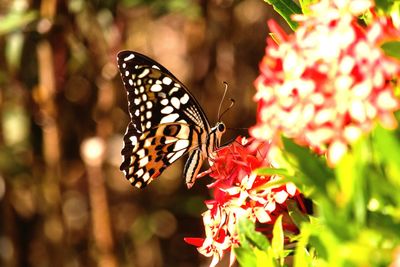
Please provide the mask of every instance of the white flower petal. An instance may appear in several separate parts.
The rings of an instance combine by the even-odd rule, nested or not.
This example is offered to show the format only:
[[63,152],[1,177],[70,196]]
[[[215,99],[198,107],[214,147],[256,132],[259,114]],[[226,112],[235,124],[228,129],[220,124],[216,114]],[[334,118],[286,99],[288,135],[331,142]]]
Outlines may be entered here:
[[284,203],[288,197],[290,195],[285,191],[282,190],[276,193],[275,194],[275,201],[280,204]]

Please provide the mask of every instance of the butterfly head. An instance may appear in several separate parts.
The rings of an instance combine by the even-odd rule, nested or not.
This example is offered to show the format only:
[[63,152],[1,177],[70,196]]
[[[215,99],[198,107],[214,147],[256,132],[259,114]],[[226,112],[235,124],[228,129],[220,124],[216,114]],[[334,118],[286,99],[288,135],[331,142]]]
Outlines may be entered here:
[[221,136],[224,132],[225,134],[226,128],[226,127],[224,123],[222,122],[218,122],[216,126],[216,128],[219,134],[220,132]]
[[220,147],[221,140],[222,136],[225,132],[226,131],[226,127],[224,123],[220,121],[211,129],[209,136],[209,140],[212,141],[208,144],[213,144],[206,149],[208,149],[210,153],[215,150],[215,149]]

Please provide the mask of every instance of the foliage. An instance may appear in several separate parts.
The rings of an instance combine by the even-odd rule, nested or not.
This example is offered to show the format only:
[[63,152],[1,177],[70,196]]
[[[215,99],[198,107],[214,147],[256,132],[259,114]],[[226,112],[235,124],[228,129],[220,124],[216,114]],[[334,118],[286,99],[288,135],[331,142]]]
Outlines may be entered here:
[[[141,191],[133,189],[119,170],[123,135],[129,122],[126,93],[118,73],[116,57],[121,49],[137,51],[156,59],[173,72],[193,93],[210,118],[216,117],[224,80],[229,82],[231,96],[242,101],[224,117],[224,122],[231,127],[241,127],[254,119],[251,95],[241,88],[250,87],[257,70],[257,61],[263,50],[262,35],[252,35],[252,31],[266,32],[265,21],[268,11],[262,1],[195,1],[81,0],[56,1],[2,0],[0,6],[0,266],[174,266],[178,265],[197,266],[207,264],[208,258],[198,257],[193,247],[187,245],[182,238],[183,233],[200,234],[199,214],[205,209],[202,203],[208,196],[203,180],[189,191],[182,181],[182,161],[177,161],[150,188]],[[225,136],[229,139],[237,135],[237,131],[229,131]]]
[[297,28],[297,23],[291,19],[291,16],[295,14],[300,14],[301,10],[297,4],[293,1],[287,0],[265,0],[268,4],[272,5],[277,12],[284,18],[290,27],[294,30]]
[[[300,234],[290,237],[296,247],[288,249],[284,254],[294,253],[293,266],[387,266],[396,260],[396,254],[400,245],[400,199],[397,193],[400,188],[400,167],[399,159],[400,144],[399,139],[400,131],[388,130],[378,126],[371,134],[360,139],[343,158],[335,169],[333,175],[322,176],[331,172],[330,168],[324,164],[312,165],[312,169],[320,169],[319,175],[309,175],[310,163],[320,161],[304,153],[304,148],[286,140],[283,154],[294,161],[299,179],[295,183],[299,186],[311,187],[313,192],[310,196],[315,204],[315,214],[306,216],[297,210],[289,213],[293,221],[299,222]],[[286,266],[278,261],[277,253],[271,255],[271,251],[281,251],[279,245],[283,246],[280,222],[276,220],[271,245],[264,238],[260,238],[260,233],[248,230],[251,226],[250,221],[245,225],[239,224],[239,234],[242,245],[235,250],[239,262],[244,266],[258,266],[245,264],[256,262],[267,259],[271,262],[271,266]]]
[[[289,215],[299,228],[299,233],[294,235],[285,232],[280,220],[276,220],[270,243],[256,231],[250,221],[241,221],[238,226],[240,246],[234,249],[239,263],[243,266],[257,266],[263,260],[267,266],[400,266],[400,198],[398,193],[400,189],[400,144],[399,113],[395,112],[395,123],[390,127],[375,123],[369,131],[365,131],[356,139],[349,143],[349,149],[334,163],[326,159],[326,154],[310,149],[310,143],[295,138],[291,139],[284,136],[280,139],[281,148],[274,158],[277,169],[265,167],[257,170],[257,175],[281,175],[288,181],[293,182],[314,204],[314,213],[305,214],[297,209],[297,205],[288,205]],[[387,39],[394,39],[383,43],[382,48],[385,54],[380,57],[399,58],[398,47],[400,30],[398,24]],[[386,79],[394,86],[390,89],[394,95],[398,89],[399,72]],[[389,1],[376,7],[381,10],[392,11],[398,5]],[[284,243],[283,234],[291,241]],[[259,90],[266,90],[256,82]],[[283,135],[291,135],[283,130]],[[267,81],[265,87],[271,86]]]

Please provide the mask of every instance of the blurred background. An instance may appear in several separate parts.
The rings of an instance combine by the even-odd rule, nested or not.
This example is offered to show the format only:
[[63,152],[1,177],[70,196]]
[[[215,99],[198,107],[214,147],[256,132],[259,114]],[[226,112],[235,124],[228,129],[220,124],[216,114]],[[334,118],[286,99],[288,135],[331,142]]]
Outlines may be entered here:
[[[252,84],[258,73],[258,64],[264,53],[267,32],[266,20],[274,17],[280,24],[284,24],[270,6],[260,0],[170,0],[126,0],[122,1],[46,0],[0,0],[0,266],[64,266],[68,267],[91,266],[207,266],[211,260],[198,254],[195,248],[185,243],[183,237],[204,237],[201,213],[206,210],[203,201],[211,197],[205,185],[211,181],[208,177],[199,180],[191,190],[187,189],[182,177],[184,159],[174,164],[144,190],[133,188],[120,171],[122,140],[129,119],[125,92],[116,65],[116,52],[125,49],[138,51],[159,61],[180,79],[198,99],[213,125],[216,121],[218,106],[223,93],[223,80],[229,84],[228,96],[236,99],[236,105],[222,118],[229,127],[248,127],[254,124],[256,107],[252,99],[255,91]],[[225,141],[240,135],[246,135],[246,131],[235,130],[225,134]],[[226,258],[219,266],[228,266]]]

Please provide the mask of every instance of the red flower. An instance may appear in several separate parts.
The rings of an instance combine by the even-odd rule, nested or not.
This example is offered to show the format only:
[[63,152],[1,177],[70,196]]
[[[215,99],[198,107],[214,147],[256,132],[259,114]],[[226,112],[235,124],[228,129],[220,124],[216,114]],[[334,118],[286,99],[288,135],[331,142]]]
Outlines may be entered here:
[[[269,176],[257,175],[253,171],[261,167],[272,167],[268,160],[267,156],[271,146],[271,142],[257,142],[253,139],[239,138],[231,144],[217,151],[215,158],[211,162],[211,168],[207,171],[216,181],[208,186],[214,189],[214,199],[206,202],[208,210],[202,214],[204,223],[206,236],[204,239],[194,238],[186,238],[185,241],[198,247],[198,251],[202,254],[209,257],[214,257],[210,266],[215,266],[226,251],[230,251],[232,247],[237,246],[239,242],[236,230],[236,224],[240,218],[245,217],[255,222],[272,224],[278,216],[280,214],[287,211],[285,201],[289,198],[293,198],[299,194],[294,184],[290,183],[282,185],[269,185],[269,182],[283,178],[276,176]],[[231,265],[234,260],[234,256],[231,252]],[[289,225],[286,229],[293,230],[293,226]]]
[[395,28],[388,18],[376,19],[367,27],[362,27],[357,24],[357,17],[353,17],[371,6],[371,1],[360,0],[356,1],[323,1],[311,7],[311,14],[295,16],[295,19],[301,23],[294,35],[284,35],[275,23],[269,22],[270,28],[277,31],[273,39],[279,41],[279,45],[275,44],[269,39],[266,54],[260,65],[260,75],[255,82],[257,93],[255,98],[258,102],[257,125],[250,130],[254,137],[265,140],[269,140],[281,132],[286,136],[295,139],[298,143],[306,145],[321,153],[326,152],[329,161],[333,166],[347,150],[349,145],[363,133],[370,131],[377,119],[386,127],[396,127],[396,122],[392,113],[399,109],[399,101],[394,95],[394,87],[391,80],[400,76],[400,65],[384,55],[379,46],[384,39],[400,37],[400,30]]

